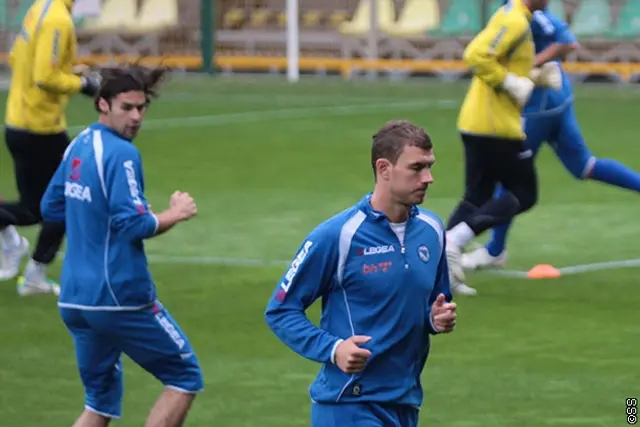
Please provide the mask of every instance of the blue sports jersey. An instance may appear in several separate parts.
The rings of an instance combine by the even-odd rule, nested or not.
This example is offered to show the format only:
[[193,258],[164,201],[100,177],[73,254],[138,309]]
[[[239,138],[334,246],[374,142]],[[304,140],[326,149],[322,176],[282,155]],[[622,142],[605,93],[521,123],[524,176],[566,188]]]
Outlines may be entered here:
[[[423,398],[420,376],[426,362],[430,345],[430,334],[436,333],[431,321],[431,306],[441,292],[450,302],[451,296],[445,250],[444,226],[433,213],[414,206],[406,223],[403,241],[394,233],[386,216],[372,208],[368,194],[360,202],[318,226],[303,243],[289,270],[285,273],[270,299],[265,315],[267,324],[285,344],[300,355],[324,364],[309,390],[314,401],[321,403],[378,402],[420,406]],[[363,371],[352,375],[343,372],[335,363],[335,351],[341,340],[356,335],[366,335],[373,338],[362,346],[372,353]],[[318,298],[322,298],[322,315],[318,328],[305,316],[306,309]]]
[[[569,44],[576,42],[576,39],[569,29],[568,24],[553,15],[546,9],[543,11],[537,11],[533,13],[533,17],[531,23],[531,29],[537,54],[544,50],[554,43]],[[528,115],[555,110],[561,110],[573,101],[573,94],[571,82],[566,73],[562,70],[563,82],[562,80],[563,88],[557,91],[550,88],[540,87],[535,88],[530,99],[524,109],[523,115]],[[561,60],[555,60],[560,64]]]
[[152,305],[156,298],[156,289],[148,268],[142,240],[153,236],[157,232],[158,220],[150,210],[144,195],[143,174],[140,153],[134,145],[103,124],[95,123],[78,135],[70,144],[41,202],[42,215],[45,220],[66,222],[67,246],[63,264],[59,307],[98,310],[136,310]]

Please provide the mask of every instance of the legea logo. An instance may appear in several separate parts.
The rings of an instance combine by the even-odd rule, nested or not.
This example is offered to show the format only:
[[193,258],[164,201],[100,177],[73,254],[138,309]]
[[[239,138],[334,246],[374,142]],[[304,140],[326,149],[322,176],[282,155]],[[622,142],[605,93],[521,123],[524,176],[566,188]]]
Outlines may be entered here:
[[357,255],[362,256],[382,254],[390,253],[395,251],[394,246],[392,245],[384,245],[380,246],[364,248],[357,249]]

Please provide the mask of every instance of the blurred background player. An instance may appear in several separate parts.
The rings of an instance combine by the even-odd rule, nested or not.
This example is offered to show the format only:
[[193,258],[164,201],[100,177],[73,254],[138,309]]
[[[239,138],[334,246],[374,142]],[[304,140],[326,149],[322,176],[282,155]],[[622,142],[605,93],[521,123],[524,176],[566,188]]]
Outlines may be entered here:
[[192,218],[197,212],[194,201],[187,193],[177,192],[171,196],[169,209],[156,215],[151,212],[144,195],[144,182],[140,152],[132,142],[139,131],[151,98],[155,96],[165,73],[163,69],[150,70],[133,66],[124,68],[106,69],[103,73],[103,83],[95,103],[100,114],[99,121],[78,135],[70,145],[42,200],[42,211],[45,219],[52,222],[66,222],[68,234],[68,250],[64,258],[62,277],[62,290],[58,303],[63,320],[74,339],[78,366],[85,389],[85,410],[76,422],[74,427],[105,427],[114,418],[120,417],[123,393],[121,356],[123,352],[164,384],[165,388],[145,423],[147,427],[177,427],[183,425],[194,398],[204,385],[199,363],[187,337],[163,306],[157,300],[156,288],[148,268],[142,240],[162,234],[178,223]]
[[[355,205],[321,224],[307,237],[289,270],[285,273],[270,299],[265,315],[268,326],[286,345],[300,355],[324,365],[310,389],[312,427],[337,427],[354,424],[363,427],[390,426],[416,427],[423,395],[420,377],[428,356],[430,344],[429,335],[453,331],[456,319],[456,304],[451,302],[443,225],[436,215],[417,206],[423,202],[429,184],[433,182],[431,168],[435,161],[431,139],[424,130],[406,121],[393,121],[386,124],[372,139],[372,164],[375,180],[374,190]],[[323,298],[323,312],[320,327],[316,327],[305,315],[306,309],[318,298]]]
[[[536,156],[543,142],[547,141],[567,170],[577,179],[591,179],[622,188],[640,192],[640,174],[615,160],[596,158],[586,145],[575,115],[573,90],[569,77],[562,71],[562,85],[560,91],[549,88],[536,88],[523,112],[523,119],[526,136],[525,146]],[[536,52],[535,65],[539,66],[550,61],[556,61],[561,71],[561,59],[579,46],[567,23],[553,15],[547,10],[534,12],[531,26]],[[494,227],[490,241],[486,244],[463,256],[462,263],[465,269],[490,268],[503,268],[506,262],[506,242],[511,220],[502,225]],[[499,188],[495,196],[500,198],[504,190]]]
[[[15,227],[41,223],[40,202],[43,194],[60,161],[69,141],[66,129],[65,110],[69,95],[80,92],[88,96],[94,96],[99,86],[99,80],[96,75],[79,76],[73,73],[73,64],[76,58],[76,36],[71,12],[74,0],[36,0],[28,11],[12,48],[9,61],[12,71],[5,118],[5,142],[13,159],[15,176],[19,197],[18,202],[0,201],[0,238],[3,250],[0,259],[0,280],[8,280],[18,275],[21,260],[29,251],[29,242],[19,235]],[[39,293],[59,293],[58,285],[47,279],[45,269],[54,259],[64,237],[64,224],[43,221],[32,259],[28,262],[23,278],[19,279],[18,292],[21,296]]]
[[[457,294],[476,295],[476,290],[464,284],[464,271],[461,264],[461,256],[464,248],[473,238],[494,226],[505,222],[517,214],[527,211],[537,202],[537,181],[531,151],[524,146],[525,135],[521,125],[521,110],[527,102],[536,84],[543,85],[559,84],[559,72],[554,72],[553,63],[540,69],[534,69],[534,47],[530,31],[530,23],[533,12],[545,8],[549,0],[510,0],[494,14],[487,25],[465,48],[464,58],[474,75],[459,115],[458,126],[464,146],[465,156],[465,196],[450,216],[447,234],[447,252],[452,288]],[[499,182],[508,190],[496,198],[491,198]]]

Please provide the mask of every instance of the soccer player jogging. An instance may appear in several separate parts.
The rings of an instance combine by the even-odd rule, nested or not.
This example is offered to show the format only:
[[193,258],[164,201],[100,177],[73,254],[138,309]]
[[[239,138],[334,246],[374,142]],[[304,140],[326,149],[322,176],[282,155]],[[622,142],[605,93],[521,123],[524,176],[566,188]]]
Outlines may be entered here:
[[[456,304],[451,301],[443,225],[435,214],[416,205],[423,203],[427,188],[433,181],[431,169],[435,161],[431,139],[423,129],[405,121],[388,122],[373,138],[371,158],[376,187],[356,204],[317,226],[303,242],[290,268],[283,276],[268,304],[265,315],[268,326],[289,348],[306,358],[324,364],[310,388],[312,427],[340,427],[345,425],[417,427],[419,408],[424,400],[420,377],[430,350],[430,335],[452,332],[456,321]],[[317,328],[305,315],[306,309],[320,297],[323,303],[321,325]]]
[[[29,9],[10,53],[9,61],[12,71],[12,75],[7,102],[5,122],[5,141],[14,163],[15,176],[19,197],[17,202],[0,201],[0,241],[3,250],[0,254],[0,280],[10,279],[18,275],[21,260],[29,252],[29,242],[18,234],[15,226],[30,226],[41,222],[40,202],[43,194],[60,161],[70,139],[65,132],[66,124],[65,111],[69,95],[76,93],[94,96],[99,86],[99,79],[95,76],[78,76],[73,73],[73,63],[76,59],[77,42],[71,12],[74,0],[37,0]],[[19,280],[18,291],[20,295],[44,293],[59,293],[59,287],[45,277],[46,266],[52,263],[64,237],[64,228],[62,224],[44,221],[31,259],[27,265],[24,277]]]
[[[531,95],[535,85],[560,87],[560,73],[553,62],[534,69],[534,47],[530,31],[530,22],[533,12],[545,8],[548,0],[510,0],[493,15],[485,28],[469,43],[464,53],[464,59],[471,69],[474,76],[458,117],[458,126],[464,146],[466,175],[464,197],[450,216],[447,228],[447,253],[452,290],[457,294],[476,295],[476,290],[466,285],[461,260],[462,251],[473,238],[494,226],[504,223],[514,216],[530,209],[537,201],[537,180],[531,152],[524,144],[525,134],[521,125],[521,111]],[[491,198],[499,182],[506,190],[499,198]]]
[[157,299],[156,288],[148,268],[142,241],[166,232],[179,222],[191,219],[197,212],[195,202],[187,193],[177,192],[170,197],[170,208],[156,215],[151,211],[144,194],[144,182],[140,153],[132,142],[139,130],[152,97],[156,96],[159,85],[166,71],[162,69],[149,70],[135,66],[102,70],[102,87],[94,103],[100,119],[82,132],[72,141],[43,198],[41,206],[44,220],[66,224],[68,245],[63,264],[59,308],[62,319],[73,337],[79,371],[85,390],[85,409],[74,425],[78,427],[103,427],[121,415],[123,391],[122,352],[164,384],[165,389],[148,417],[146,427],[175,427],[183,425],[194,398],[203,387],[203,380],[198,361],[188,339],[175,321]]
[[[543,142],[547,141],[569,173],[578,179],[591,179],[622,188],[640,192],[640,174],[617,161],[609,159],[596,158],[586,145],[577,121],[573,104],[574,97],[570,79],[562,72],[563,83],[561,91],[547,88],[536,88],[523,112],[523,121],[527,136],[526,145],[536,156]],[[531,25],[536,51],[536,64],[552,61],[557,61],[559,68],[561,59],[579,46],[575,36],[570,32],[568,24],[551,14],[548,10],[534,12]],[[463,256],[462,263],[466,269],[489,268],[503,268],[506,262],[506,241],[511,222],[494,227],[490,241],[485,245]],[[499,189],[495,196],[500,195],[504,189]]]

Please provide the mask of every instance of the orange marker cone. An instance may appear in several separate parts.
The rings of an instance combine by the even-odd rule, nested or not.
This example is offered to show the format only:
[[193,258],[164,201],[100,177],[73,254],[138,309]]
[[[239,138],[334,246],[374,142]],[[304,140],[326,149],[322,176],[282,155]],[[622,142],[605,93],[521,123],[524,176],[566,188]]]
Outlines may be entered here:
[[558,269],[551,265],[547,264],[538,264],[531,269],[528,273],[528,278],[534,280],[547,279],[551,279],[560,277],[561,273]]

